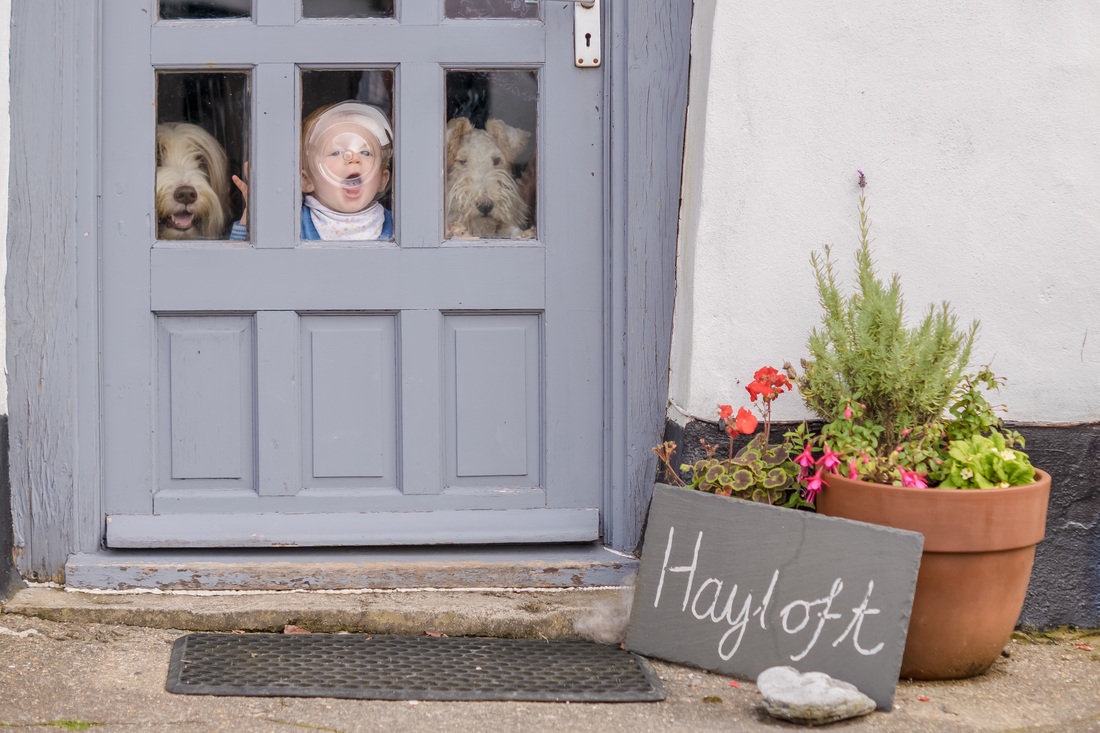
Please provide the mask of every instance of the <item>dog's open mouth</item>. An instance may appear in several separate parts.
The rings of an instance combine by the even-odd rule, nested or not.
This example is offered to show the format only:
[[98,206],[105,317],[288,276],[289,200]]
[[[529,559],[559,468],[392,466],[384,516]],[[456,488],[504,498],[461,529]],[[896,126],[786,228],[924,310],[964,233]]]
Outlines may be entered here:
[[189,212],[184,211],[172,214],[169,218],[169,223],[172,228],[179,230],[187,230],[192,227],[194,219],[194,214]]

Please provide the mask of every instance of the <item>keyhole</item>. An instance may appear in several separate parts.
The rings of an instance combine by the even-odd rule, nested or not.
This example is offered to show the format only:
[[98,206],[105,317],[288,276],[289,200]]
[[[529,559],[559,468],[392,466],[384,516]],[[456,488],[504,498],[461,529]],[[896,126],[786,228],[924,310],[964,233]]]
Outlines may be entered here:
[[590,47],[591,45],[591,37],[592,37],[590,33],[586,33],[585,35],[586,41],[586,47]]

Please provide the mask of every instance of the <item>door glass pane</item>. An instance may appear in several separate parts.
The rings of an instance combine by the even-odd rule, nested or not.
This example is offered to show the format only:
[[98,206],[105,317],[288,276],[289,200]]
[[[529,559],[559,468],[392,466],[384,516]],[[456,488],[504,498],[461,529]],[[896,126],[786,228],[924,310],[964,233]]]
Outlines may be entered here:
[[394,0],[302,0],[302,15],[306,18],[392,18],[394,14]]
[[393,90],[394,74],[392,69],[302,71],[301,183],[303,196],[300,233],[304,240],[350,241],[394,239],[393,190],[395,140],[393,130]]
[[490,18],[538,18],[538,3],[530,3],[523,0],[445,0],[445,14],[446,18],[467,19]]
[[164,20],[187,19],[246,18],[250,17],[252,0],[160,0],[159,9],[159,17]]
[[249,77],[248,72],[162,71],[157,73],[157,113],[155,206],[157,222],[157,238],[163,240],[228,239],[231,223],[240,218],[245,210],[246,190],[233,185],[232,175],[243,173],[248,157],[250,120]]
[[536,128],[538,116],[538,75],[534,70],[495,70],[489,71],[453,70],[446,73],[447,113],[445,151],[445,199],[446,237],[457,239],[531,238],[536,236],[537,172]]

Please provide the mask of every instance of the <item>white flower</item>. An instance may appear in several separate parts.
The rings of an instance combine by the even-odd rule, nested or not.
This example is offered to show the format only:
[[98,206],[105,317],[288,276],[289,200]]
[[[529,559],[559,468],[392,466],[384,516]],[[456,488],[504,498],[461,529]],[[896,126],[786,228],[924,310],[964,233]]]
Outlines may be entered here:
[[964,468],[960,472],[961,477],[965,480],[970,480],[973,476],[973,471],[969,468]]
[[1013,451],[1006,449],[999,454],[1001,458],[1006,461],[1012,461],[1015,459],[1015,455]]
[[1006,481],[1002,481],[1002,482],[998,484],[998,488],[1007,488],[1011,485]]

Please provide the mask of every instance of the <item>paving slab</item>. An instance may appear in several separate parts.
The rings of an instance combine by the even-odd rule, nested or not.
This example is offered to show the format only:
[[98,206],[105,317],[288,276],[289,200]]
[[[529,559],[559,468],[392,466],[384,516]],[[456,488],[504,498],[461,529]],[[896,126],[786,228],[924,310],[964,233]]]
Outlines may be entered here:
[[[151,622],[158,616],[193,620],[225,614],[227,619],[248,620],[251,603],[262,602],[271,613],[277,599],[284,615],[295,606],[317,613],[318,630],[338,627],[336,609],[353,617],[355,598],[317,600],[313,594],[277,594],[278,599],[241,596],[156,595],[102,596],[97,600],[62,590],[35,588],[20,594],[0,612],[0,730],[32,733],[90,725],[94,731],[332,731],[352,733],[359,731],[575,731],[594,730],[629,733],[665,731],[780,731],[800,728],[768,718],[754,683],[659,661],[653,663],[669,694],[663,702],[599,704],[485,702],[368,701],[321,698],[230,697],[175,695],[164,691],[171,644],[190,629],[121,624],[117,618]],[[988,673],[974,679],[943,682],[899,682],[894,710],[828,726],[830,730],[882,733],[1029,731],[1036,733],[1100,733],[1100,632],[1064,631],[1017,635]],[[512,613],[517,628],[543,612],[571,617],[576,635],[588,621],[622,615],[621,590],[554,594],[494,593],[445,594],[430,592],[393,593],[360,607],[362,618],[375,605],[421,617],[405,627],[411,634],[428,621],[469,616],[472,629],[477,605],[482,619]],[[552,611],[536,605],[553,600],[557,604]],[[326,621],[323,610],[335,611]]]

